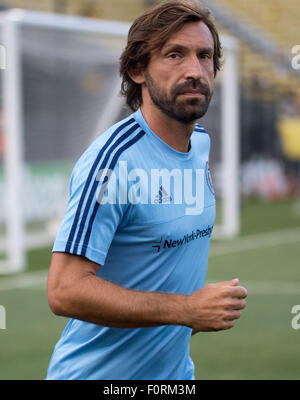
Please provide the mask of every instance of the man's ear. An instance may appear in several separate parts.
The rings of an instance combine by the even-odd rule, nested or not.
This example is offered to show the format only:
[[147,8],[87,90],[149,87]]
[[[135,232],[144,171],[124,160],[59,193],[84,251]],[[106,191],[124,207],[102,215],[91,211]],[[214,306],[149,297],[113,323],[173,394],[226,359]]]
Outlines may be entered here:
[[134,69],[129,71],[128,70],[128,74],[131,79],[137,84],[143,84],[145,82],[144,71],[141,69]]

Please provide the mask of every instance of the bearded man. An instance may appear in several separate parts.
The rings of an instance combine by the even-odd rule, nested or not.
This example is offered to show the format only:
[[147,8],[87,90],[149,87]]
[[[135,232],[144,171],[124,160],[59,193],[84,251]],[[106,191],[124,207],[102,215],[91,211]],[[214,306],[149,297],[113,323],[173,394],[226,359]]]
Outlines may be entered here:
[[71,318],[56,346],[48,368],[47,379],[129,379],[194,380],[194,365],[189,354],[190,335],[199,332],[231,329],[245,306],[246,289],[238,285],[238,279],[205,286],[210,240],[215,218],[215,199],[209,172],[210,139],[204,128],[197,122],[207,111],[213,91],[214,80],[221,63],[221,46],[218,33],[208,10],[202,8],[196,1],[166,1],[146,12],[133,23],[129,32],[127,45],[120,59],[120,72],[123,79],[122,91],[133,114],[108,129],[83,153],[72,173],[68,207],[55,242],[48,280],[48,298],[50,307],[55,314]]

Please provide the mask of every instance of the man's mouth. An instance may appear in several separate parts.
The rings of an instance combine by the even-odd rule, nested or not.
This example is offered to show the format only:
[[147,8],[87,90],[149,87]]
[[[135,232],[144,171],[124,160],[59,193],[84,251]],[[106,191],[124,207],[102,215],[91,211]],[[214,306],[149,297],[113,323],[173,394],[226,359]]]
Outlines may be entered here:
[[198,90],[187,90],[187,91],[179,93],[178,95],[190,98],[202,98],[202,97],[206,98],[206,95],[202,92]]
[[199,91],[194,91],[190,90],[192,91],[188,91],[180,93],[182,95],[196,97],[206,96],[201,92]]
[[209,89],[207,85],[203,83],[196,83],[193,85],[189,84],[183,85],[181,85],[177,87],[177,96],[181,95],[187,97],[199,98],[202,97],[208,98],[209,96]]

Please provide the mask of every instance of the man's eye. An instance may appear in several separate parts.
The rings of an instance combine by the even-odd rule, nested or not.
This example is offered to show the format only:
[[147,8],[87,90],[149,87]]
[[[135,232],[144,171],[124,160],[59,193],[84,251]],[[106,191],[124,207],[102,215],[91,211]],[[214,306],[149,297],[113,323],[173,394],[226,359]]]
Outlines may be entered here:
[[167,56],[172,59],[176,59],[180,58],[180,55],[177,53],[172,53]]
[[208,53],[202,53],[201,55],[200,53],[200,58],[203,59],[210,59],[211,57],[212,56]]

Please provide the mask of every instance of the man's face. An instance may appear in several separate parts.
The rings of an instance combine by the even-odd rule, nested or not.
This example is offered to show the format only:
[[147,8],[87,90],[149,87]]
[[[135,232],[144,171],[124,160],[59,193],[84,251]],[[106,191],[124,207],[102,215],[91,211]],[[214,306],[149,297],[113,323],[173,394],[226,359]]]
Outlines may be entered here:
[[213,38],[209,29],[203,22],[189,22],[181,30],[171,35],[161,50],[152,54],[147,68],[144,72],[143,90],[147,92],[153,104],[168,116],[182,123],[190,123],[202,117],[207,111],[213,91],[214,75],[214,64],[213,60],[214,48],[214,43]]

